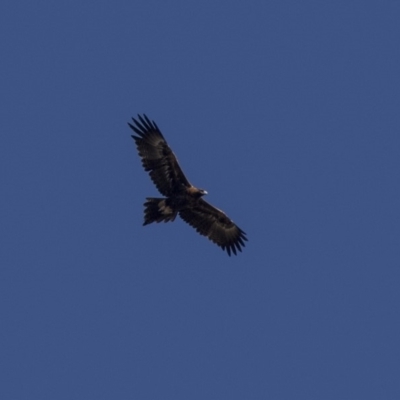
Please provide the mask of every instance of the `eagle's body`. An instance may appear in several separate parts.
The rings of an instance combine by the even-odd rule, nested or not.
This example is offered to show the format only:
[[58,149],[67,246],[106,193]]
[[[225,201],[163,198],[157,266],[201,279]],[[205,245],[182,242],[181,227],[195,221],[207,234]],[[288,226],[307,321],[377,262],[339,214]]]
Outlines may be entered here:
[[177,215],[194,228],[202,235],[206,236],[230,255],[245,246],[246,237],[244,232],[220,210],[214,207],[201,198],[208,192],[191,185],[183,173],[175,156],[154,121],[150,121],[145,114],[142,118],[139,114],[138,120],[132,118],[134,124],[128,124],[138,136],[131,135],[135,141],[144,169],[148,171],[153,182],[159,191],[166,198],[147,198],[145,204],[145,220],[143,226],[155,222],[162,222],[174,221]]

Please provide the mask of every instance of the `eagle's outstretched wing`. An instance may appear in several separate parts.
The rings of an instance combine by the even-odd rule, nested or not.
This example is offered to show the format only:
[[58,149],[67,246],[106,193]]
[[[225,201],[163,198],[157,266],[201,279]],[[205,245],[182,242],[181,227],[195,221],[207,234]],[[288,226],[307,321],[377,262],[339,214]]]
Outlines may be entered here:
[[213,242],[219,246],[224,250],[226,250],[229,256],[230,256],[232,252],[236,255],[237,250],[242,252],[242,247],[244,247],[247,240],[245,232],[240,229],[233,221],[228,218],[224,212],[211,205],[202,199],[200,199],[192,206],[179,211],[180,217],[191,226],[196,229],[197,232],[207,237]]
[[146,115],[142,116],[138,115],[138,120],[132,118],[134,124],[128,123],[131,128],[138,136],[131,135],[135,141],[144,169],[148,171],[153,182],[161,194],[168,197],[177,193],[182,189],[182,186],[190,187],[191,186],[180,167],[176,157],[168,145],[161,132],[154,121],[150,121]]

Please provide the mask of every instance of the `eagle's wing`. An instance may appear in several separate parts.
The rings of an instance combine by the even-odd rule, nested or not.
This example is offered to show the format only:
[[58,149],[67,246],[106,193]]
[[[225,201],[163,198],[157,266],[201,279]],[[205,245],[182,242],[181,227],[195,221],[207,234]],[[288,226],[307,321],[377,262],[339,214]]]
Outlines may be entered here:
[[192,206],[179,211],[180,217],[191,226],[196,229],[197,232],[207,237],[227,252],[230,257],[232,251],[236,255],[237,250],[242,251],[241,247],[244,247],[247,240],[245,232],[240,229],[233,221],[228,218],[224,212],[211,205],[202,199],[200,199]]
[[160,193],[166,196],[170,196],[181,190],[183,186],[189,187],[191,186],[180,167],[176,157],[168,145],[161,132],[154,121],[150,121],[146,115],[142,116],[138,115],[138,120],[132,118],[134,124],[127,123],[138,136],[131,135],[135,141],[144,169],[149,172],[151,178]]

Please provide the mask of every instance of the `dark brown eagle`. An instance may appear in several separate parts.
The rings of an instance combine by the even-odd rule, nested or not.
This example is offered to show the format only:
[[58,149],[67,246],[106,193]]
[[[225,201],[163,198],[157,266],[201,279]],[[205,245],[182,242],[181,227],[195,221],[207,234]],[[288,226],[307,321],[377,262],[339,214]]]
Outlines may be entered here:
[[154,121],[150,121],[146,115],[138,116],[138,120],[132,118],[133,124],[127,123],[138,136],[133,135],[144,169],[149,172],[150,177],[159,191],[166,198],[147,198],[145,204],[144,226],[153,222],[164,222],[173,221],[178,215],[199,233],[207,237],[230,255],[242,250],[247,240],[246,235],[225,213],[209,204],[202,198],[207,192],[190,184],[179,165],[176,157],[168,145],[161,132]]

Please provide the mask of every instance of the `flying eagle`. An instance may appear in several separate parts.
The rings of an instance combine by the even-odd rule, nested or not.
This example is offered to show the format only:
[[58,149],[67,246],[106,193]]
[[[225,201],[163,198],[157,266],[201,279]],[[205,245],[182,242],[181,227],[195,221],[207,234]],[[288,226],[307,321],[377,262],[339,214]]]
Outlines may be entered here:
[[178,215],[199,233],[207,237],[230,255],[242,250],[247,240],[245,233],[222,211],[203,200],[202,196],[208,193],[204,190],[197,188],[190,184],[179,165],[177,159],[154,121],[150,121],[146,115],[138,115],[138,119],[132,118],[134,124],[128,123],[130,127],[138,136],[131,135],[135,142],[145,170],[149,172],[150,177],[159,191],[166,198],[147,198],[145,203],[144,220],[143,226],[155,222],[164,222],[173,221]]

